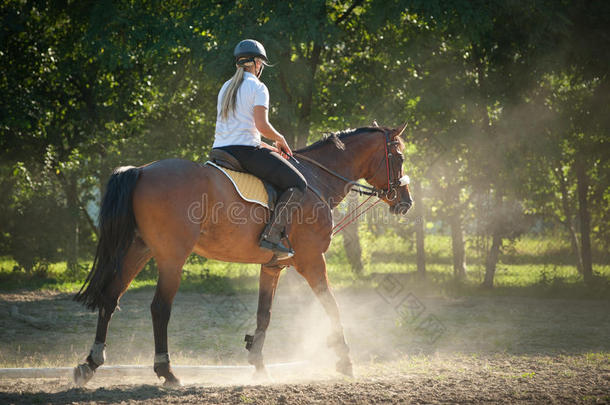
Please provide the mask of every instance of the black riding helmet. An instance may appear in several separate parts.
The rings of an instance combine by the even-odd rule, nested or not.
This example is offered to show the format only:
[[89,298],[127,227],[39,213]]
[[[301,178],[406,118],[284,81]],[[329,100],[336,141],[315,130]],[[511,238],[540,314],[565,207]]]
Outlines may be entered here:
[[269,66],[269,62],[266,53],[265,49],[261,43],[255,40],[251,39],[245,39],[237,44],[234,50],[234,56],[236,61],[242,58],[249,58],[243,61],[244,62],[254,61],[254,57],[258,57],[262,59],[263,64]]

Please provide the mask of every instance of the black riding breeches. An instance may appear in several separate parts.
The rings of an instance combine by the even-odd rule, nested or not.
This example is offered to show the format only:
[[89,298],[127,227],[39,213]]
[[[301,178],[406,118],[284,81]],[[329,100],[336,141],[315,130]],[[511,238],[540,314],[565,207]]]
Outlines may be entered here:
[[231,145],[217,148],[223,150],[234,156],[240,163],[244,169],[254,175],[267,181],[277,188],[283,191],[291,187],[296,187],[304,194],[306,191],[307,183],[303,175],[288,161],[272,150],[262,147],[239,145]]

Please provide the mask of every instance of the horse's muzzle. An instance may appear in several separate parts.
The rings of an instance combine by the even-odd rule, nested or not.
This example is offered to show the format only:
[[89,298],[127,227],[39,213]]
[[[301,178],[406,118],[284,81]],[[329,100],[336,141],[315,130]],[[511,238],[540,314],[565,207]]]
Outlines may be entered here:
[[401,215],[406,215],[408,211],[411,207],[412,205],[412,201],[401,201],[401,202],[397,204],[390,207],[390,212],[394,214]]

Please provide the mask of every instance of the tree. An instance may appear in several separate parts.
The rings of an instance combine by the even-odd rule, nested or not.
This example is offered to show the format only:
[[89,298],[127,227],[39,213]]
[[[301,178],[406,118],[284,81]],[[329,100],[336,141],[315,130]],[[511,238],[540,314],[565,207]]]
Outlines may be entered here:
[[[55,178],[51,183],[63,193],[71,237],[66,240],[63,250],[67,256],[69,268],[77,263],[81,230],[79,224],[80,216],[86,216],[88,224],[95,225],[84,208],[86,201],[93,197],[93,183],[104,183],[112,166],[125,163],[139,155],[141,164],[149,160],[142,151],[153,151],[154,147],[143,148],[142,142],[150,147],[160,140],[171,145],[165,152],[178,154],[175,142],[184,134],[200,136],[201,120],[193,115],[192,103],[197,101],[195,83],[183,75],[175,80],[180,67],[184,71],[190,66],[185,45],[205,45],[209,38],[192,34],[188,21],[191,16],[183,11],[198,12],[183,5],[141,6],[130,3],[96,2],[62,3],[48,1],[24,2],[9,1],[2,4],[3,16],[0,87],[3,107],[0,146],[4,165],[22,164],[34,170],[42,169]],[[159,121],[168,122],[168,116],[175,121],[174,134],[160,133],[150,140],[151,128],[160,128]],[[137,139],[138,144],[130,154],[124,153],[129,142]]]

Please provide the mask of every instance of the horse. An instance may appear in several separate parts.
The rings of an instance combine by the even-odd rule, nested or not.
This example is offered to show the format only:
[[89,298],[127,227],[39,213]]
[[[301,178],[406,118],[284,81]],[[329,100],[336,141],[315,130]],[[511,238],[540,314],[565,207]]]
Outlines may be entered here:
[[[226,176],[213,166],[180,159],[166,159],[138,167],[128,166],[115,169],[108,182],[101,206],[99,218],[100,235],[93,265],[82,287],[74,298],[93,311],[99,310],[94,344],[84,363],[77,365],[73,374],[74,382],[80,386],[86,384],[106,359],[105,344],[109,323],[122,295],[147,262],[154,256],[158,269],[158,280],[151,306],[155,351],[153,371],[169,386],[181,384],[171,368],[168,351],[167,330],[173,300],[180,284],[183,264],[192,252],[207,258],[228,262],[261,264],[255,334],[247,337],[248,362],[255,366],[255,375],[266,373],[262,352],[266,331],[270,322],[272,304],[281,270],[292,265],[307,282],[330,318],[332,331],[327,342],[337,355],[336,371],[353,376],[352,364],[340,317],[338,306],[329,285],[324,254],[330,246],[333,226],[332,210],[353,188],[375,195],[389,205],[391,213],[405,215],[413,203],[403,170],[404,143],[400,137],[407,124],[397,128],[371,126],[330,134],[309,146],[295,151],[291,159],[308,180],[308,189],[286,232],[288,240],[294,251],[294,256],[283,260],[274,260],[273,252],[258,247],[258,239],[265,225],[260,209],[265,210],[267,220],[270,214],[265,207],[242,200]],[[358,183],[358,179],[365,179],[369,185]]]

